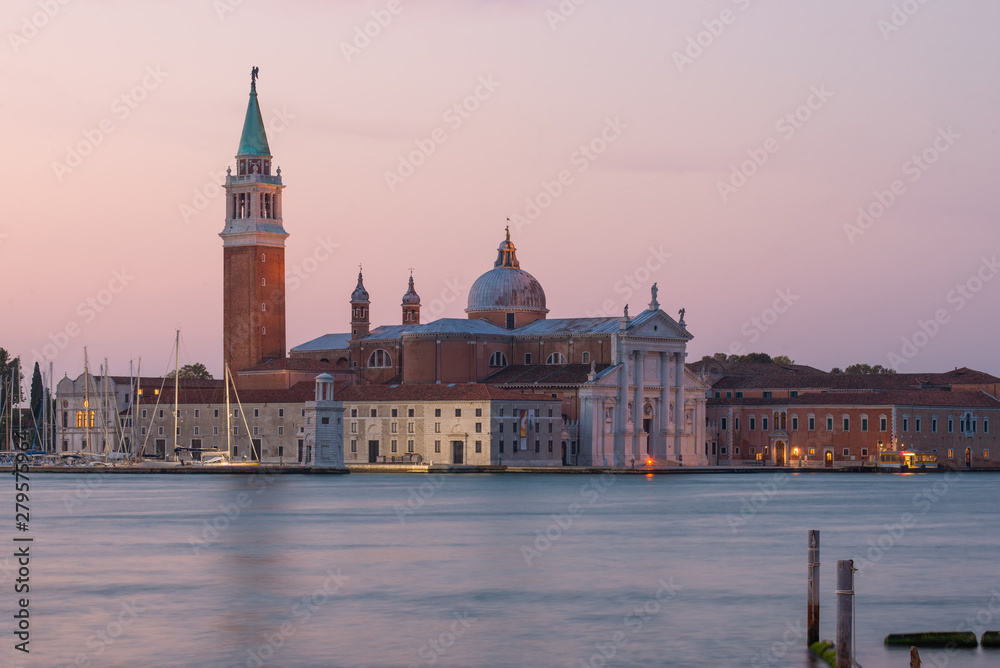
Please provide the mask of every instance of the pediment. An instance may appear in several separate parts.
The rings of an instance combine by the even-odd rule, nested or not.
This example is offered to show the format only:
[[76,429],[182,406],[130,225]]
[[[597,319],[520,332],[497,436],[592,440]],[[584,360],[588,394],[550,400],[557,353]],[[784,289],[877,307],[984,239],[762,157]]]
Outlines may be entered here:
[[627,335],[653,338],[661,338],[690,340],[694,336],[669,315],[659,309],[655,311],[645,311],[635,317],[627,330]]

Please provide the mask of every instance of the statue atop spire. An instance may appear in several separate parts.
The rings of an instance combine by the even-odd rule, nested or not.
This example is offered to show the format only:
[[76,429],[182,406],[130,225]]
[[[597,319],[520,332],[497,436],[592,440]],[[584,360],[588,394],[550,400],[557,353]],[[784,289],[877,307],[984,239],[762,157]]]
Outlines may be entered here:
[[252,92],[256,92],[255,87],[256,81],[259,75],[259,68],[253,65],[251,73],[251,88]]

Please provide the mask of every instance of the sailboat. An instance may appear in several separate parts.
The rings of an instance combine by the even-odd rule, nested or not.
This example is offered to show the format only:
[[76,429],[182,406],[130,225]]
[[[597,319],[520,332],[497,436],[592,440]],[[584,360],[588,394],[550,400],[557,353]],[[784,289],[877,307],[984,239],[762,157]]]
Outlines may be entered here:
[[[227,439],[227,447],[224,455],[220,454],[203,461],[203,465],[210,466],[259,466],[260,453],[256,452],[250,429],[233,379],[227,362],[225,368],[226,410],[227,423],[226,427]],[[233,392],[236,396],[237,406],[249,439],[250,439],[251,457],[250,461],[232,461],[232,413],[230,399],[230,385],[232,385]]]

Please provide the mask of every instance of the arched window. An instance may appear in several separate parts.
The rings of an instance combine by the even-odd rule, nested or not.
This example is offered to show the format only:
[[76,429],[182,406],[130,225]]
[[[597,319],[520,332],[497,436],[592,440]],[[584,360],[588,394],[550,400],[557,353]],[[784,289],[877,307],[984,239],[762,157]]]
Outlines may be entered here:
[[559,365],[566,364],[566,359],[563,354],[558,352],[554,352],[549,355],[546,361],[546,365]]
[[506,367],[508,364],[507,358],[503,352],[498,351],[493,353],[490,359],[489,364],[490,367]]
[[368,361],[368,368],[384,368],[392,366],[392,361],[388,352],[382,349],[378,349],[371,354]]

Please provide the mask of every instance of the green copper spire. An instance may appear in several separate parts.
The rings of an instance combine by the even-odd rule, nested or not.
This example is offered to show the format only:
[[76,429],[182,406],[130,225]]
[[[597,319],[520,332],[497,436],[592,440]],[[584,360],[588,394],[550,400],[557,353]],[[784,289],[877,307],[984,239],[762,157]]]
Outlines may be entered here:
[[271,156],[259,105],[257,100],[256,81],[258,74],[258,68],[254,67],[252,71],[252,79],[250,97],[237,156]]

